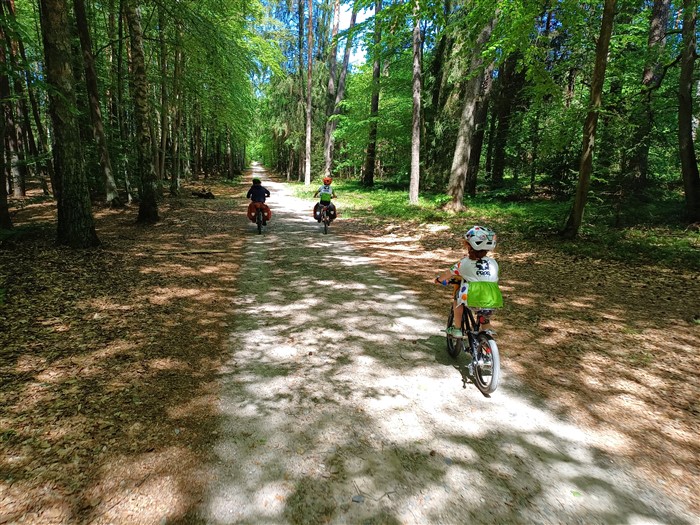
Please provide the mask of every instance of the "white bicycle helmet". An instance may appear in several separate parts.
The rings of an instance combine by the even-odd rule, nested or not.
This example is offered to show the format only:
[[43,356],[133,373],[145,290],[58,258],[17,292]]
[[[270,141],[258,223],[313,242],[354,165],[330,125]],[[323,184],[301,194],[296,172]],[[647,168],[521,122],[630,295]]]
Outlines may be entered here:
[[488,228],[476,225],[475,225],[464,234],[464,239],[476,250],[495,250],[497,237],[494,231]]

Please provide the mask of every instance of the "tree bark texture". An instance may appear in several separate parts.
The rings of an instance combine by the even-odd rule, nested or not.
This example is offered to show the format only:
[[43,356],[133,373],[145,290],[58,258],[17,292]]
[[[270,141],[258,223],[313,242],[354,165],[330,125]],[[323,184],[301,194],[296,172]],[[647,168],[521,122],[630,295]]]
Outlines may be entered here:
[[313,28],[312,24],[313,12],[313,0],[308,0],[308,22],[307,35],[308,39],[307,46],[307,82],[306,105],[306,119],[305,142],[305,159],[304,182],[307,187],[311,182],[311,148],[312,116],[312,86],[313,52]]
[[75,114],[76,98],[74,89],[75,83],[70,61],[72,54],[70,28],[68,16],[69,8],[66,0],[40,0],[41,27],[44,47],[46,78],[49,85],[49,109],[53,130],[53,150],[56,181],[55,191],[58,211],[57,232],[58,243],[77,248],[84,248],[98,245],[99,241],[94,226],[88,184],[82,162],[78,124]]
[[[652,98],[652,86],[657,83],[659,76],[659,60],[652,57],[653,62],[646,65],[642,74],[641,108],[635,107],[631,118],[634,123],[634,128],[631,138],[630,151],[623,172],[629,174],[631,179],[639,183],[642,187],[646,186],[648,179],[648,159],[653,119]],[[655,0],[652,9],[647,46],[651,56],[655,57],[665,45],[666,29],[669,16],[670,0]]]
[[583,213],[587,199],[592,171],[595,136],[599,113],[602,103],[602,94],[607,64],[607,57],[613,28],[616,0],[605,0],[604,10],[601,24],[601,28],[596,47],[596,55],[590,91],[589,110],[584,124],[582,152],[580,159],[578,183],[574,203],[565,227],[562,233],[565,238],[572,238],[576,237],[582,223]]
[[82,51],[85,73],[86,84],[93,130],[99,157],[105,194],[105,201],[111,206],[122,206],[119,198],[115,180],[113,174],[108,145],[101,111],[97,79],[87,18],[85,9],[84,0],[73,0],[77,27]]
[[492,187],[498,187],[503,185],[506,163],[506,147],[510,132],[510,125],[514,106],[525,84],[525,74],[516,72],[516,68],[518,60],[518,55],[514,54],[507,57],[499,76],[499,87],[496,107],[494,108],[497,123],[496,132],[494,137],[493,164],[491,183]]
[[[6,107],[9,103],[9,99],[6,95],[6,91],[9,92],[9,80],[6,73],[8,71],[7,62],[7,58],[4,45],[0,45],[0,110],[3,112],[0,115],[0,143],[3,147],[3,151],[0,155],[0,229],[11,229],[13,225],[9,211],[7,189],[6,164],[6,160],[4,148],[6,124],[3,116],[7,110]],[[0,43],[4,37],[3,29],[0,25]]]
[[700,177],[697,159],[694,148],[692,124],[693,110],[693,72],[696,55],[696,35],[698,0],[683,0],[683,27],[682,31],[683,45],[681,56],[679,87],[679,111],[678,115],[679,151],[681,163],[683,185],[685,193],[686,211],[689,218],[692,222],[700,220]]
[[466,192],[472,196],[476,196],[476,191],[480,162],[487,123],[489,101],[493,83],[493,76],[494,64],[492,62],[484,73],[477,102],[475,122],[475,129],[471,143],[471,149],[468,168],[466,178]]
[[332,114],[326,124],[324,146],[324,158],[325,162],[324,177],[331,176],[332,170],[334,151],[334,133],[337,127],[337,119],[335,117],[340,114],[340,104],[344,97],[346,81],[352,47],[353,37],[352,32],[356,23],[357,15],[357,2],[355,2],[350,19],[345,48],[342,67],[340,71],[338,82],[335,94],[335,99]]
[[489,40],[495,26],[496,16],[479,32],[472,54],[470,69],[468,73],[469,77],[466,83],[464,97],[464,102],[461,114],[456,145],[447,189],[447,193],[451,197],[451,201],[446,205],[446,209],[454,211],[461,211],[465,209],[463,201],[466,179],[471,153],[471,141],[475,130],[476,112],[479,90],[483,77],[481,51],[485,43]]
[[414,22],[412,43],[413,49],[413,61],[412,94],[413,98],[412,107],[411,171],[410,175],[409,194],[409,203],[414,205],[418,204],[420,177],[420,155],[421,121],[421,95],[422,79],[421,75],[422,59],[422,47],[419,12],[420,11],[419,0],[416,0],[414,7]]
[[142,32],[140,18],[135,0],[127,0],[124,4],[125,14],[128,22],[131,42],[131,82],[138,151],[138,163],[137,168],[139,185],[140,201],[137,222],[144,223],[153,223],[158,221],[157,192],[157,178],[153,162],[153,156],[150,126],[150,112],[148,96],[148,83],[146,74]]
[[373,70],[372,91],[371,98],[368,143],[362,181],[364,186],[373,186],[376,158],[376,150],[379,100],[380,86],[381,64],[380,58],[381,54],[380,46],[381,42],[381,29],[379,15],[382,9],[382,0],[375,0],[375,20],[373,57],[374,55]]

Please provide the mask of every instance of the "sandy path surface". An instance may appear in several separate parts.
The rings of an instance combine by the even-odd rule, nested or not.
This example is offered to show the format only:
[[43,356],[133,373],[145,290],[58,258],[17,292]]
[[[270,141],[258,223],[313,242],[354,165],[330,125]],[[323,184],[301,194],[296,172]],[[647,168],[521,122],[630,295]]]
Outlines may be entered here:
[[231,358],[221,376],[221,413],[224,422],[218,432],[213,479],[199,514],[208,523],[289,523],[446,524],[467,523],[696,524],[699,518],[638,479],[588,444],[598,439],[551,413],[518,383],[504,362],[500,389],[487,399],[466,378],[467,358],[449,359],[440,330],[445,322],[420,305],[414,294],[341,237],[341,223],[332,225],[327,236],[309,214],[312,203],[292,197],[284,185],[270,181],[260,172],[272,195],[273,220],[262,235],[257,235],[251,223],[244,234],[248,236],[230,341]]

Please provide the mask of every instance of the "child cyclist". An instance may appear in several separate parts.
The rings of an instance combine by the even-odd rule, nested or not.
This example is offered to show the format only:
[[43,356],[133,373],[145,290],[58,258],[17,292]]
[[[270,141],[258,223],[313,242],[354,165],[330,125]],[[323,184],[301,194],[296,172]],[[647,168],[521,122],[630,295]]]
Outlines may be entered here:
[[248,218],[254,223],[256,219],[255,217],[257,208],[262,207],[264,216],[263,221],[264,226],[271,217],[271,210],[265,203],[266,197],[270,197],[270,191],[261,185],[261,179],[255,176],[252,180],[252,185],[248,191],[246,197],[251,199],[251,202],[248,207],[247,214]]
[[321,220],[321,206],[328,206],[329,217],[332,222],[336,217],[336,209],[334,205],[330,200],[337,197],[334,191],[331,187],[332,181],[332,177],[324,177],[322,181],[323,183],[315,193],[313,197],[320,196],[320,201],[314,206],[314,217],[319,223]]
[[494,309],[503,306],[502,296],[498,284],[498,265],[495,259],[486,256],[487,252],[496,248],[496,233],[489,229],[481,226],[474,226],[464,234],[462,242],[467,251],[467,255],[448,270],[435,277],[442,285],[447,285],[451,279],[461,280],[453,305],[455,326],[448,327],[447,331],[449,335],[459,337],[463,336],[460,326],[464,306],[476,309],[481,331],[490,330],[490,317]]

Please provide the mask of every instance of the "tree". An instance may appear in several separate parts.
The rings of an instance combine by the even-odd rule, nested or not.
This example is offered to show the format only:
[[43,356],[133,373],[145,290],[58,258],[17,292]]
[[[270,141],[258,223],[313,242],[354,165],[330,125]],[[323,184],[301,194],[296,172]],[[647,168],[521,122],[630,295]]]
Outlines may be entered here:
[[122,205],[118,195],[117,189],[112,170],[111,162],[102,116],[98,86],[91,41],[85,9],[84,0],[73,0],[74,9],[83,58],[88,99],[94,137],[96,141],[100,163],[102,169],[105,200],[109,205],[118,206]]
[[655,0],[650,18],[647,47],[651,58],[645,64],[642,75],[642,88],[641,93],[642,101],[640,109],[636,107],[631,117],[635,125],[631,136],[630,153],[626,158],[626,165],[622,171],[630,174],[632,179],[636,181],[643,187],[647,185],[648,179],[648,159],[653,118],[652,97],[653,90],[657,88],[661,81],[661,70],[659,62],[659,54],[665,45],[666,37],[666,26],[668,21],[670,0]]
[[[8,71],[5,47],[2,43],[4,39],[4,31],[0,25],[0,144],[5,145],[6,121],[4,116],[8,110],[9,102],[9,80],[6,71]],[[11,229],[13,226],[10,214],[9,213],[7,189],[6,166],[4,147],[1,155],[0,153],[0,229]]]
[[419,0],[415,0],[414,11],[413,42],[413,103],[411,155],[411,170],[409,192],[409,202],[412,204],[418,204],[420,174],[420,146],[421,124],[421,84],[422,48],[419,9]]
[[580,159],[578,184],[574,202],[566,225],[562,233],[565,238],[572,238],[576,237],[580,228],[589,188],[593,162],[593,155],[597,122],[602,102],[602,94],[606,68],[608,51],[612,33],[616,0],[605,0],[600,32],[596,47],[595,62],[591,84],[589,108],[586,120],[584,124],[582,153]]
[[[324,158],[325,162],[324,177],[331,175],[333,163],[334,149],[334,133],[337,127],[337,117],[340,113],[340,105],[344,98],[345,92],[346,79],[348,71],[349,61],[352,49],[353,36],[353,29],[355,25],[357,17],[357,0],[353,5],[349,26],[347,32],[345,48],[342,67],[340,71],[337,86],[338,87],[331,90],[331,81],[329,78],[329,92],[334,90],[334,99],[331,111],[328,116],[324,138]],[[330,68],[330,78],[333,78],[334,74],[335,68]],[[335,54],[335,45],[332,52]]]
[[70,27],[68,16],[69,10],[66,0],[40,0],[41,29],[44,47],[46,77],[49,87],[49,110],[53,126],[53,149],[56,184],[54,188],[58,209],[57,237],[58,243],[77,248],[93,247],[99,244],[93,220],[88,184],[82,161],[78,125],[75,114],[76,98],[74,89],[75,83],[71,67],[72,53]]
[[678,121],[679,149],[687,214],[691,221],[700,221],[700,177],[697,159],[694,148],[692,123],[693,111],[692,93],[693,89],[693,72],[696,55],[696,33],[698,0],[684,0],[683,9],[682,48],[678,97],[679,103]]
[[149,92],[143,44],[143,35],[136,0],[125,0],[124,8],[129,27],[131,43],[131,87],[134,104],[134,118],[136,126],[138,153],[137,169],[138,173],[140,201],[137,222],[144,223],[153,223],[159,220],[156,193],[157,178],[154,166],[152,151],[150,127],[150,113],[148,96]]
[[380,46],[381,42],[381,37],[380,14],[382,7],[382,0],[375,0],[375,16],[374,39],[374,46],[372,52],[374,57],[373,66],[372,88],[370,110],[369,135],[367,146],[367,151],[363,171],[363,185],[368,186],[374,186],[374,177],[376,157],[377,131],[380,88],[380,82],[381,64],[380,60],[381,54]]
[[312,23],[313,11],[313,0],[308,0],[308,24],[307,35],[308,39],[307,46],[307,75],[306,120],[305,155],[305,177],[304,181],[307,186],[311,184],[311,146],[312,114],[312,86],[313,52],[313,27]]
[[464,99],[460,120],[456,146],[454,152],[447,192],[451,199],[446,205],[446,209],[454,211],[461,211],[465,208],[463,203],[464,191],[472,147],[471,143],[475,128],[479,90],[483,77],[483,60],[481,54],[484,46],[491,36],[495,26],[497,13],[486,23],[479,33],[472,51],[471,61],[465,88]]

